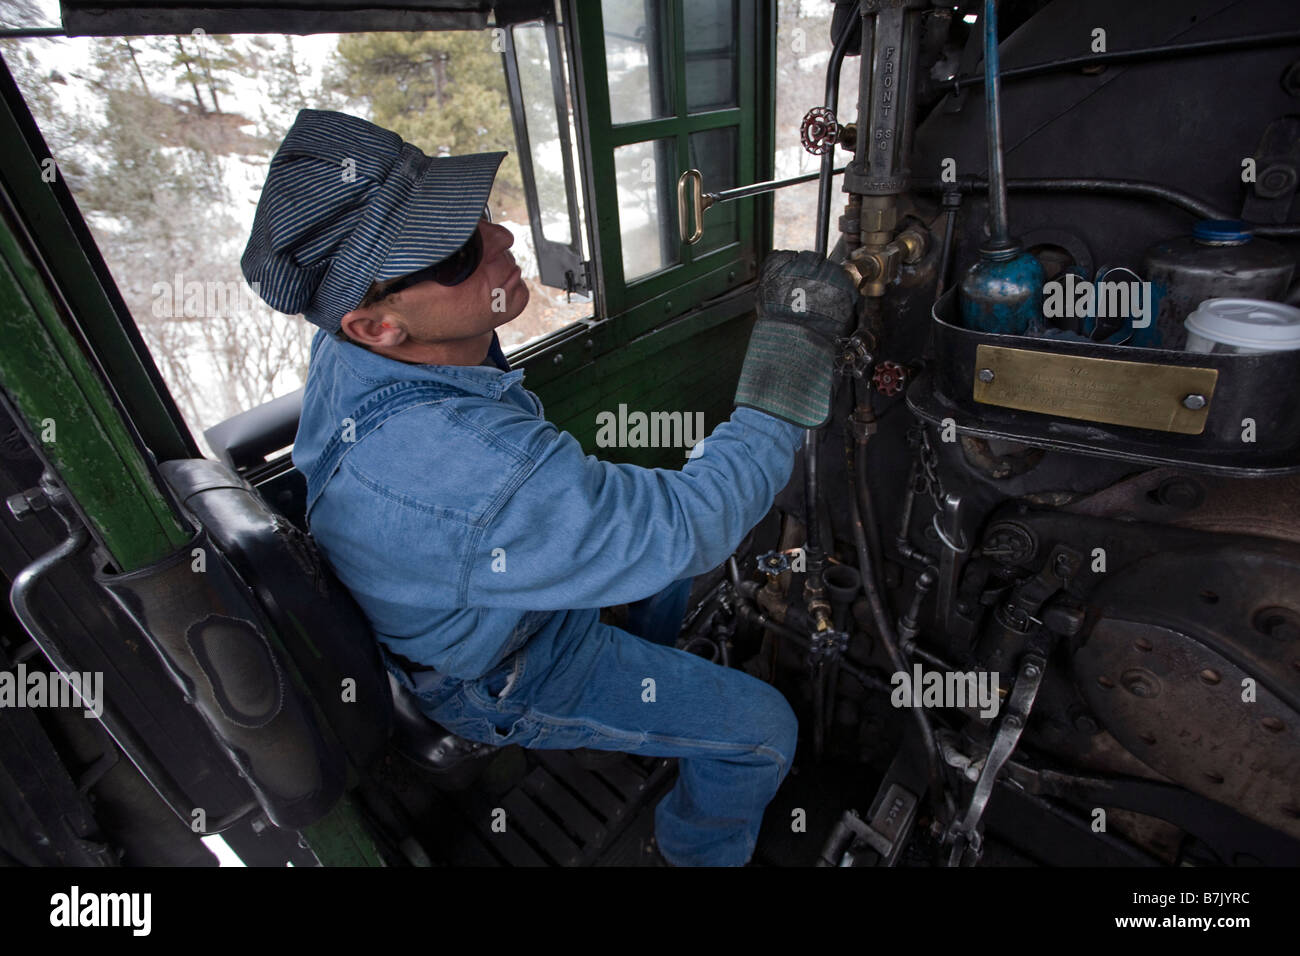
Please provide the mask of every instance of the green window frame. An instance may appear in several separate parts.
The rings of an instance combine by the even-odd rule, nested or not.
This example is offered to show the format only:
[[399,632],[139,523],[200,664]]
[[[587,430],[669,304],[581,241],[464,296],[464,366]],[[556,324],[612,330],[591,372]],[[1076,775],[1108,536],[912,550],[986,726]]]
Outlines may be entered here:
[[646,8],[662,11],[670,109],[665,116],[616,124],[611,116],[602,3],[589,0],[565,0],[564,17],[570,49],[582,52],[574,61],[573,87],[577,96],[586,207],[591,234],[599,318],[623,316],[678,289],[682,291],[636,323],[650,327],[689,309],[689,305],[722,293],[755,277],[759,255],[771,245],[771,203],[761,196],[711,208],[704,224],[734,218],[735,239],[710,248],[677,242],[677,261],[649,274],[628,281],[625,276],[615,153],[618,148],[654,140],[670,141],[677,168],[671,171],[671,182],[659,184],[664,229],[677,241],[676,181],[690,166],[691,135],[733,128],[737,150],[734,183],[703,182],[709,191],[771,177],[774,98],[771,71],[774,39],[769,25],[776,14],[772,2],[736,1],[736,105],[690,113],[687,108],[686,5],[691,0],[646,0]]

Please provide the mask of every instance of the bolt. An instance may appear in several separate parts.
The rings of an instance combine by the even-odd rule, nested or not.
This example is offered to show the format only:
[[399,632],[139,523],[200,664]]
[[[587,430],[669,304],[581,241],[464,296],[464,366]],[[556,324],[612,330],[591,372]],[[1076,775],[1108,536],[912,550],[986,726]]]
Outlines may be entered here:
[[1094,718],[1087,714],[1079,714],[1074,719],[1074,725],[1075,729],[1083,733],[1091,735],[1097,733],[1099,728],[1097,723]]
[[1135,696],[1145,699],[1157,697],[1159,693],[1158,686],[1153,677],[1146,672],[1134,669],[1127,672],[1120,678],[1124,687]]
[[1183,398],[1182,403],[1185,407],[1191,410],[1198,410],[1206,407],[1207,401],[1204,395],[1194,393],[1188,395]]
[[1203,490],[1199,484],[1189,479],[1181,478],[1171,478],[1161,483],[1154,493],[1154,497],[1160,504],[1182,510],[1192,509],[1200,505],[1204,499],[1205,495]]
[[994,381],[995,376],[993,370],[988,368],[979,369],[978,376],[979,381],[986,384]]
[[34,487],[9,496],[6,500],[6,504],[15,518],[21,521],[28,519],[34,514],[49,507],[50,501],[48,497],[40,487]]
[[553,364],[558,366],[562,363],[563,359],[562,353],[557,353],[553,358]]

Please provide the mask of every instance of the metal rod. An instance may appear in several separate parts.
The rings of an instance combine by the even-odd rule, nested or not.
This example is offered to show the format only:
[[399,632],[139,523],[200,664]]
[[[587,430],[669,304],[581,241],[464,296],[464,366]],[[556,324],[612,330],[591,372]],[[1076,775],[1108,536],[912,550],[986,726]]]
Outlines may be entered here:
[[5,39],[53,37],[67,37],[64,27],[20,27],[18,28],[0,28],[0,37]]
[[[736,606],[738,615],[746,620],[788,640],[803,651],[811,650],[811,641],[806,635],[769,617],[755,606],[745,596],[737,594]],[[890,694],[895,689],[893,685],[880,680],[849,660],[840,659],[839,672],[849,674],[865,688]]]
[[935,303],[941,297],[947,287],[947,278],[950,271],[957,213],[960,206],[961,194],[956,189],[944,192],[943,205],[946,211],[944,232],[936,280]]
[[[823,257],[827,255],[832,183],[834,158],[834,147],[822,156],[821,168],[818,174],[819,183],[815,248],[819,256]],[[858,20],[856,3],[853,12],[844,18],[840,34],[835,40],[827,70],[824,104],[833,114],[838,108],[838,92],[841,68],[853,26]]]
[[1000,90],[998,77],[999,61],[997,29],[996,0],[985,0],[983,21],[986,88],[986,132],[988,156],[989,184],[988,216],[990,237],[989,246],[993,249],[1006,249],[1010,244],[1007,213],[1007,198],[1003,154],[1000,101]]
[[[780,180],[771,180],[705,194],[706,207],[719,203],[741,199],[820,178],[821,172],[812,172]],[[841,174],[847,169],[847,165],[832,169],[832,176]]]
[[[1131,197],[1158,199],[1180,208],[1199,218],[1214,219],[1236,219],[1234,215],[1215,208],[1201,199],[1176,189],[1153,182],[1113,178],[1068,177],[1064,178],[1013,178],[1004,180],[1007,190],[1014,191],[1066,192],[1086,192]],[[963,193],[985,192],[989,187],[988,179],[977,176],[961,176],[955,184],[933,179],[915,182],[912,187],[920,193],[935,193],[956,187]],[[1266,238],[1291,238],[1300,236],[1300,223],[1270,224],[1246,223],[1254,234]]]
[[[80,551],[91,540],[88,531],[75,517],[70,519],[56,506],[56,510],[68,527],[68,536],[63,542],[25,567],[14,579],[10,594],[10,603],[16,617],[48,660],[75,691],[77,686],[65,676],[74,670],[40,622],[30,603],[30,594],[39,579],[66,558]],[[179,819],[187,825],[191,822],[188,801],[165,768],[156,763],[128,725],[118,720],[113,710],[106,701],[101,701],[98,720],[119,749],[128,757],[146,781]]]
[[[999,79],[1003,81],[1022,79],[1042,74],[1066,71],[1092,66],[1141,60],[1166,59],[1246,49],[1288,45],[1300,42],[1300,30],[1280,33],[1256,34],[1239,37],[1218,39],[1186,44],[1175,44],[1114,51],[1060,59],[999,71]],[[949,82],[955,91],[987,83],[987,73],[956,77]]]
[[[884,609],[879,593],[871,584],[873,573],[856,487],[850,489],[849,500],[852,532],[859,559],[860,575],[871,612],[891,665],[897,674],[909,672],[907,659],[901,652],[891,623]],[[949,820],[955,818],[956,804],[946,785],[936,738],[924,708],[910,708],[911,713],[919,729],[926,756],[929,781],[935,799],[943,801]],[[855,483],[861,483],[865,478],[860,474],[855,476]]]

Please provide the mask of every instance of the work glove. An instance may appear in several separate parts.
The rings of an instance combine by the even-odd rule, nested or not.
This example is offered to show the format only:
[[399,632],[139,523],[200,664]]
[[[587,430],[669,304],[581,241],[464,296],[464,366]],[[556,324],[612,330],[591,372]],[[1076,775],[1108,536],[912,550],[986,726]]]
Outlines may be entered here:
[[818,428],[830,418],[835,342],[848,334],[853,325],[857,294],[854,284],[844,270],[813,252],[773,251],[762,266],[757,295],[757,321],[752,331],[736,394],[735,404],[751,407],[804,428]]

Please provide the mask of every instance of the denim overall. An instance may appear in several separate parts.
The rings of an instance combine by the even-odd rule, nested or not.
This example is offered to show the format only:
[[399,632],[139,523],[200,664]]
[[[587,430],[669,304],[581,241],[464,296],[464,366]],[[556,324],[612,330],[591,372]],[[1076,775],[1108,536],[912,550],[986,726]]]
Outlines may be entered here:
[[[679,759],[677,782],[655,810],[656,838],[662,855],[673,865],[744,865],[753,854],[764,810],[789,770],[797,741],[797,721],[783,694],[761,680],[674,648],[691,585],[688,577],[631,606],[627,631],[600,622],[598,608],[523,613],[499,663],[484,675],[468,681],[431,670],[407,671],[379,643],[387,668],[430,718],[461,737],[502,746],[514,744],[536,749],[599,749]],[[310,476],[307,516],[349,452],[387,419],[414,406],[441,401],[459,394],[453,386],[434,382],[397,382],[379,389],[355,411],[347,443],[339,432],[327,443]]]

